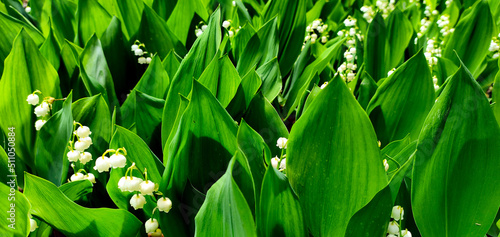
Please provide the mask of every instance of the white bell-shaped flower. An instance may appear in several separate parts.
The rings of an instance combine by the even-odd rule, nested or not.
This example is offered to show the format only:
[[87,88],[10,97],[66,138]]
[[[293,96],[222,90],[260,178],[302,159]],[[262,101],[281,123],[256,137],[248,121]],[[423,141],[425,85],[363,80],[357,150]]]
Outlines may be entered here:
[[130,192],[133,192],[140,191],[140,186],[143,181],[141,178],[139,178],[132,176],[130,181],[129,182],[128,190],[129,188]]
[[411,232],[406,229],[402,231],[401,234],[402,237],[412,237],[412,236]]
[[80,154],[80,158],[79,160],[82,164],[86,164],[87,163],[91,160],[92,160],[92,156],[91,153],[87,152],[84,152]]
[[109,161],[112,167],[115,168],[124,168],[126,164],[126,160],[127,161],[125,156],[121,154],[117,153],[110,156]]
[[37,117],[43,117],[47,115],[48,115],[50,108],[48,103],[46,102],[42,102],[41,104],[36,107],[35,106],[34,113],[35,113]]
[[138,63],[141,64],[146,64],[147,63],[147,59],[144,57],[139,57],[138,59]]
[[80,126],[75,132],[76,135],[80,138],[84,138],[88,137],[91,133],[90,128],[86,126]]
[[281,149],[286,149],[287,147],[287,140],[288,142],[287,138],[281,137],[277,140],[277,147],[279,147]]
[[108,172],[111,166],[109,162],[109,158],[105,156],[101,156],[101,157],[96,159],[95,163],[94,170],[96,170],[100,173],[104,172]]
[[135,53],[135,50],[139,49],[139,46],[135,44],[131,46],[131,51],[134,51]]
[[134,54],[137,56],[142,56],[144,53],[142,49],[138,48],[139,49],[134,50]]
[[70,178],[70,179],[72,182],[85,179],[85,176],[81,173],[77,173],[73,174]]
[[35,127],[38,132],[44,125],[47,121],[45,120],[37,120],[35,123]]
[[84,150],[85,149],[87,149],[91,146],[90,145],[94,144],[92,143],[92,139],[89,137],[83,137],[85,138],[80,138],[80,141],[84,142],[85,146]]
[[387,159],[384,159],[383,162],[384,168],[386,172],[389,170],[389,165]]
[[282,171],[280,170],[285,170],[286,168],[286,158],[285,158],[281,160],[279,170]]
[[30,232],[31,232],[35,231],[38,227],[37,223],[34,219],[30,218]]
[[92,183],[96,183],[95,177],[94,174],[90,173],[87,173],[84,178],[88,180]]
[[145,229],[146,233],[150,233],[155,232],[155,231],[158,227],[159,225],[157,220],[153,218],[151,218],[147,220],[145,224]]
[[140,192],[144,195],[153,195],[153,193],[155,190],[155,183],[149,180],[148,180],[141,182],[140,187]]
[[277,170],[279,162],[280,159],[276,156],[277,157],[273,157],[271,160],[271,163],[272,167],[276,168]]
[[75,149],[76,150],[80,152],[84,152],[85,150],[86,148],[87,150],[86,143],[82,141],[76,141],[74,145]]
[[172,207],[172,203],[170,199],[166,197],[161,197],[163,198],[158,199],[157,204],[158,209],[161,211],[168,213]]
[[70,150],[67,154],[68,159],[70,162],[74,162],[78,161],[81,157],[81,155],[79,151],[75,150],[71,151]]
[[231,23],[231,22],[226,20],[226,21],[223,22],[222,26],[227,29],[230,27]]
[[144,196],[140,194],[134,194],[130,200],[130,205],[135,209],[133,210],[141,209],[143,208],[146,202],[146,200]]
[[398,235],[399,233],[399,224],[395,221],[391,221],[388,226],[388,231],[387,229],[388,234]]
[[392,210],[391,217],[392,218],[396,221],[403,220],[404,218],[403,219],[404,213],[404,211],[402,207],[398,205],[399,206],[394,206]]
[[28,104],[34,105],[34,106],[38,104],[39,102],[39,96],[36,94],[30,94],[29,96],[28,94],[27,100]]

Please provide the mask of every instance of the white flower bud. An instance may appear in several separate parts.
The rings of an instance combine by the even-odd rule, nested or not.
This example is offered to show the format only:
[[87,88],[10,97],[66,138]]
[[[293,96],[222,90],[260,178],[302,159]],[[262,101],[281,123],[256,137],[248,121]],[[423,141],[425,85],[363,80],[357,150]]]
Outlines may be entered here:
[[35,127],[38,132],[44,125],[47,121],[45,120],[37,120],[35,123]]
[[340,31],[336,34],[339,36],[343,36],[344,34],[344,32],[342,31]]
[[96,159],[95,163],[94,170],[96,170],[100,173],[104,172],[108,172],[111,166],[109,162],[109,158],[105,156],[101,156],[101,157]]
[[95,176],[91,173],[87,173],[84,178],[88,180],[92,183],[96,183]]
[[201,28],[202,31],[205,31],[208,27],[208,25],[202,25]]
[[321,22],[318,20],[314,20],[312,24],[312,29],[315,29],[319,27],[317,26],[319,26]]
[[320,89],[324,89],[328,84],[328,82],[324,82],[321,86]]
[[82,141],[76,141],[75,144],[75,148],[77,151],[84,152],[84,151],[86,148],[86,143]]
[[279,170],[283,170],[286,169],[286,158],[285,158],[281,160]]
[[141,64],[146,64],[147,63],[147,59],[144,57],[139,57],[138,59],[138,63]]
[[146,59],[146,63],[149,64],[151,63],[152,59],[151,57],[147,57]]
[[394,206],[392,210],[391,217],[392,218],[396,221],[403,220],[404,212],[403,208],[400,206]]
[[130,205],[135,209],[133,210],[141,209],[143,208],[146,202],[146,200],[144,196],[140,194],[134,194],[130,200]]
[[231,23],[230,22],[226,20],[226,21],[223,22],[222,26],[227,29],[228,28],[230,27]]
[[398,235],[399,233],[399,224],[395,221],[391,221],[393,222],[390,222],[388,226],[388,229],[387,233],[389,234]]
[[272,167],[277,168],[278,168],[279,160],[280,160],[277,156],[271,159],[271,163]]
[[402,231],[401,234],[402,237],[412,237],[412,236],[411,232],[406,229]]
[[149,180],[147,180],[140,183],[140,192],[144,195],[153,195],[153,193],[155,190],[155,183]]
[[81,155],[79,151],[75,150],[71,151],[70,150],[67,154],[68,159],[70,162],[74,162],[78,161],[81,157]]
[[126,164],[126,157],[124,155],[117,153],[119,154],[114,154],[109,157],[109,163],[111,164],[112,168],[124,168]]
[[79,160],[82,164],[86,164],[87,163],[91,160],[92,160],[92,156],[91,153],[87,152],[84,152],[80,154],[80,158]]
[[26,13],[30,13],[31,11],[31,7],[27,6],[25,9]]
[[311,37],[312,39],[316,40],[318,37],[318,35],[316,34],[312,34]]
[[228,30],[228,35],[229,37],[233,37],[234,35],[234,33],[231,29],[229,32]]
[[29,103],[27,104],[36,105],[39,103],[39,98],[37,94],[31,94],[29,95],[28,96],[26,101]]
[[139,49],[134,50],[134,54],[137,56],[142,56],[144,53],[142,49],[138,48]]
[[306,28],[306,32],[311,32],[311,26],[307,26]]
[[34,219],[30,218],[30,232],[34,232],[38,227],[37,223]]
[[394,67],[393,69],[391,69],[388,73],[388,77],[394,73],[395,69]]
[[232,1],[233,8],[234,7],[236,6],[236,1]]
[[135,50],[139,49],[139,46],[135,44],[134,43],[131,47],[131,51],[134,51],[135,53]]
[[203,33],[203,31],[199,29],[196,29],[195,32],[196,37],[200,37]]
[[323,44],[327,43],[328,40],[326,36],[322,36],[321,41]]
[[92,139],[89,137],[83,137],[85,138],[80,138],[80,141],[84,143],[84,147],[86,147],[83,149],[88,149],[93,143],[92,144]]
[[349,82],[353,80],[355,77],[355,73],[351,72],[347,73],[347,78]]
[[386,172],[389,170],[389,165],[387,159],[384,159],[383,162],[384,168]]
[[75,132],[76,135],[81,138],[85,138],[89,136],[91,133],[90,129],[88,128],[90,127],[84,126],[80,126]]
[[149,233],[151,237],[162,237],[164,236],[161,230],[162,229],[157,228],[154,233]]
[[146,221],[145,226],[146,233],[150,233],[155,232],[155,231],[158,227],[158,221],[156,219],[152,218],[151,218]]
[[350,54],[347,54],[345,57],[347,61],[352,61],[354,58],[354,56]]
[[85,178],[85,176],[81,173],[77,173],[73,174],[70,178],[70,179],[72,182],[80,180],[84,180]]
[[286,149],[287,147],[287,140],[288,142],[287,138],[281,137],[277,140],[277,147],[281,148],[279,149],[284,149],[282,148]]
[[163,198],[158,199],[157,204],[158,209],[161,211],[168,213],[172,207],[172,203],[170,199],[165,197],[161,197]]
[[50,108],[48,103],[46,102],[44,102],[39,105],[40,106],[35,107],[34,112],[35,113],[37,117],[43,117],[47,115],[48,115],[49,111]]

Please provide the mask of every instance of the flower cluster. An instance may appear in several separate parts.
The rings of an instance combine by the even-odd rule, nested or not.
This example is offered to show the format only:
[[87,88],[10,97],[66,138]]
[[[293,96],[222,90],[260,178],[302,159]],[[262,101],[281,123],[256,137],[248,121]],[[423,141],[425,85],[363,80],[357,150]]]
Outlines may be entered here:
[[348,16],[344,22],[346,29],[338,32],[337,35],[341,37],[346,37],[346,46],[347,48],[344,54],[345,61],[337,68],[337,72],[341,77],[344,80],[348,83],[355,79],[357,66],[356,62],[357,58],[356,51],[356,37],[359,41],[363,41],[363,37],[360,33],[356,25],[357,21],[354,17]]
[[324,24],[322,20],[323,19],[316,19],[310,24],[306,27],[306,35],[304,41],[304,45],[309,40],[310,40],[312,44],[316,43],[319,38],[322,44],[328,43],[327,42],[329,37],[328,30],[328,24]]
[[232,21],[230,20],[226,20],[222,23],[222,27],[226,29],[227,31],[228,36],[231,38],[241,29],[241,26],[237,28],[232,27]]
[[412,237],[412,236],[411,232],[406,229],[405,230],[401,230],[400,226],[402,225],[401,221],[403,220],[404,212],[403,208],[400,206],[394,206],[391,213],[391,217],[392,221],[389,223],[387,232],[387,236],[390,237]]
[[90,136],[92,133],[89,127],[83,125],[78,122],[74,121],[73,124],[73,129],[72,138],[69,142],[69,150],[66,155],[68,159],[71,163],[71,167],[74,169],[74,174],[70,177],[70,181],[72,182],[86,179],[95,184],[95,176],[91,173],[89,173],[84,169],[75,170],[75,163],[79,161],[83,166],[92,160],[92,154],[86,151],[92,144],[92,140]]
[[208,27],[208,25],[207,25],[202,22],[200,22],[200,24],[196,26],[195,33],[196,37],[200,37],[203,33]]
[[432,66],[437,65],[437,57],[441,57],[441,51],[442,53],[441,47],[437,43],[435,39],[429,39],[427,42],[426,51],[424,54],[427,60],[430,67],[432,68]]
[[433,79],[434,89],[437,91],[439,89],[438,80],[437,76],[435,74],[432,79]]
[[50,112],[52,108],[52,104],[55,100],[54,98],[50,97],[48,97],[44,98],[42,102],[40,104],[40,99],[38,95],[36,94],[42,94],[40,90],[36,90],[31,94],[29,94],[26,101],[31,105],[36,106],[34,110],[34,114],[39,118],[35,123],[35,127],[37,131],[41,129],[41,127],[45,124],[47,120],[50,116]]
[[493,39],[492,39],[489,47],[489,51],[494,53],[492,57],[494,58],[494,59],[499,57],[500,53],[500,35],[499,33],[498,37],[493,37]]
[[148,57],[148,53],[144,44],[137,40],[136,40],[134,44],[131,47],[131,51],[133,51],[135,56],[139,57],[138,58],[138,63],[141,64],[150,64],[152,59],[152,55],[151,53]]
[[363,18],[369,23],[372,21],[377,11],[381,12],[383,17],[383,18],[387,18],[391,12],[395,9],[395,0],[389,0],[391,1],[385,0],[377,0],[375,4],[375,7],[373,6],[366,5],[361,7],[360,9],[363,14]]
[[[158,190],[158,185],[152,181],[148,179],[147,172],[146,168],[142,174],[141,170],[136,167],[134,162],[127,170],[124,177],[120,178],[118,182],[118,188],[123,192],[130,192],[135,193],[130,200],[130,204],[135,210],[143,208],[146,203],[146,196],[150,196],[154,199],[155,194],[162,195]],[[157,200],[155,209],[153,209],[153,215],[156,209],[167,213],[172,209],[172,201],[167,197],[162,196]],[[150,218],[145,224],[145,229],[147,234],[161,236],[161,231],[158,227],[158,221],[154,218]],[[144,179],[137,177],[133,176],[133,170],[137,170]]]
[[[447,14],[442,14],[437,21],[437,24],[440,29],[440,33],[441,33],[444,38],[454,32],[454,28],[451,28],[450,21],[450,16]],[[444,44],[444,41],[441,43]]]
[[384,168],[386,172],[389,170],[389,165],[387,159],[384,159],[383,162]]
[[280,137],[277,141],[277,147],[282,150],[281,155],[280,157],[276,156],[271,159],[271,164],[274,168],[278,169],[279,166],[279,171],[284,171],[286,168],[286,154],[284,154],[284,150],[287,149],[288,138]]
[[[96,170],[100,173],[104,172],[108,172],[111,168],[115,169],[116,168],[124,168],[126,164],[126,157],[127,153],[125,148],[118,148],[117,150],[111,149],[106,150],[103,155],[96,159],[95,163],[94,170]],[[111,152],[115,153],[109,157],[105,155]]]

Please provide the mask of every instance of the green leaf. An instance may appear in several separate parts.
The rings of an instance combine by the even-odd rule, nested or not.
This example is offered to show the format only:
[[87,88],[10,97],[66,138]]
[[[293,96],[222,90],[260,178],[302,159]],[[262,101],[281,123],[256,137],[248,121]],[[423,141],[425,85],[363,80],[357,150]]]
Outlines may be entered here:
[[106,30],[108,26],[111,21],[112,17],[101,5],[97,0],[78,0],[77,18],[78,20],[77,25],[78,33],[77,31],[76,41],[79,45],[83,46],[87,41],[91,40],[90,38],[96,35],[100,38]]
[[[15,182],[13,186],[8,186],[8,184],[0,183],[0,194],[3,198],[0,202],[3,210],[0,215],[0,218],[2,218],[2,224],[0,227],[0,232],[4,233],[5,236],[22,237],[28,236],[30,232],[30,225],[29,214],[31,206],[27,199],[22,193],[18,191],[15,185]],[[5,173],[4,176],[9,173]]]
[[176,57],[175,53],[173,50],[168,53],[168,54],[163,60],[162,62],[163,66],[169,77],[169,78],[173,78],[177,71],[180,65],[180,63]]
[[275,99],[280,92],[282,87],[282,82],[279,68],[279,64],[276,57],[265,64],[258,68],[257,73],[260,77],[262,79],[262,83],[261,90],[264,96],[271,102]]
[[214,58],[200,77],[198,81],[209,89],[212,93],[219,101],[223,107],[227,107],[237,92],[241,80],[239,75],[228,56],[227,55],[219,59],[217,55]]
[[253,99],[249,106],[247,111],[244,117],[247,123],[264,138],[264,140],[270,149],[272,155],[278,155],[282,152],[276,145],[278,138],[283,137],[288,138],[288,131],[285,125],[279,116],[277,112],[271,104],[262,94],[263,93],[258,93]]
[[248,107],[252,100],[255,95],[259,89],[262,83],[262,81],[258,74],[253,70],[252,70],[243,77],[235,95],[233,99],[226,108],[226,109],[235,119],[241,117]]
[[429,114],[419,137],[413,172],[412,195],[412,204],[414,217],[422,236],[484,236],[493,222],[500,203],[500,192],[498,188],[500,177],[500,163],[496,162],[500,154],[500,130],[487,100],[479,85],[474,79],[462,62],[459,70],[452,76]]
[[[42,31],[48,36],[52,30],[58,42],[62,45],[65,39],[71,41],[75,41],[75,36],[77,29],[77,17],[76,19],[77,4],[75,1],[57,0],[50,1],[43,1],[43,7],[41,10],[41,15],[39,20]],[[32,12],[36,12],[38,9],[34,9],[31,1],[30,5],[32,6]]]
[[[43,96],[51,96],[55,98],[61,98],[61,93],[59,87],[59,79],[57,73],[50,63],[45,59],[39,51],[37,46],[25,30],[21,30],[13,43],[13,47],[11,52],[5,61],[5,66],[0,83],[0,110],[4,115],[0,121],[0,126],[5,134],[9,133],[8,127],[14,127],[16,135],[16,157],[22,162],[31,167],[34,163],[35,130],[34,126],[36,118],[33,112],[33,106],[26,102],[26,97],[37,89],[43,92]],[[22,179],[22,174],[18,173],[20,179]]]
[[4,61],[13,47],[13,42],[18,35],[22,28],[25,34],[30,36],[36,45],[39,46],[43,43],[45,39],[41,33],[33,27],[10,16],[0,12],[0,35],[3,35],[0,38],[0,73],[2,73],[4,69]]
[[133,89],[142,92],[148,95],[154,97],[161,99],[165,99],[167,95],[170,83],[169,76],[165,70],[159,56],[155,55],[152,60],[147,69],[144,73],[140,80]]
[[179,107],[180,101],[179,93],[180,94],[186,97],[190,92],[192,87],[192,78],[198,79],[202,73],[212,60],[217,53],[219,49],[221,37],[221,31],[220,27],[221,21],[220,16],[221,14],[219,8],[211,17],[206,31],[196,40],[191,49],[184,59],[182,61],[177,72],[173,77],[171,81],[169,91],[167,96],[163,114],[162,131],[162,139],[163,147],[165,147],[165,143],[170,134],[173,129],[174,119],[167,119],[167,118],[176,118]]
[[186,50],[183,44],[179,40],[176,36],[167,25],[167,23],[159,16],[148,6],[144,6],[144,10],[142,15],[141,24],[138,31],[137,35],[137,39],[143,43],[144,43],[149,52],[154,54],[158,54],[162,58],[166,57],[168,53],[173,49],[177,54],[182,56],[186,55]]
[[384,20],[380,13],[377,13],[368,27],[365,41],[364,46],[364,63],[365,71],[377,82],[382,78],[386,78],[386,74],[389,69],[386,68],[385,61],[386,44],[387,30]]
[[357,99],[361,106],[365,109],[366,109],[371,99],[372,99],[378,88],[377,84],[369,74],[363,71],[361,78],[360,76],[361,82],[358,89],[358,95]]
[[141,18],[144,7],[143,1],[137,0],[128,0],[126,1],[114,0],[115,9],[118,17],[122,23],[121,25],[122,31],[124,35],[127,39],[131,39],[138,32],[141,21]]
[[119,103],[115,93],[114,84],[102,47],[100,40],[94,34],[89,40],[79,58],[80,64],[80,75],[90,96],[102,94],[110,109],[120,104]]
[[72,201],[77,201],[89,194],[92,193],[92,189],[93,185],[89,180],[78,180],[80,181],[69,182],[62,185],[59,188],[64,194],[66,196]]
[[58,186],[60,186],[65,180],[67,174],[69,162],[66,155],[68,143],[72,135],[73,129],[73,118],[71,109],[72,101],[72,94],[69,94],[63,104],[63,108],[52,116],[42,127],[38,133],[36,138],[35,157],[35,163],[37,175],[48,180]]
[[[204,20],[208,19],[209,15],[207,11],[200,0],[184,0],[176,4],[171,14],[168,19],[167,23],[168,27],[172,29],[172,31],[182,43],[185,46],[189,30],[192,30],[191,26],[191,22],[195,14],[195,13],[199,16]],[[167,3],[168,6],[172,3]]]
[[51,63],[56,70],[58,70],[60,65],[60,47],[58,42],[54,35],[54,32],[51,27],[50,30],[48,37],[40,48],[40,51],[45,58]]
[[[492,99],[495,104],[493,106],[493,111],[497,121],[500,126],[500,71],[499,71],[496,76],[494,84],[493,83]],[[498,61],[499,65],[499,69],[500,67],[500,60]]]
[[387,56],[385,68],[388,70],[394,68],[400,64],[404,59],[405,50],[410,42],[413,34],[413,29],[411,23],[402,11],[397,8],[392,11],[388,17],[387,22],[387,45],[391,47],[386,48],[387,52]]
[[367,107],[366,111],[369,115],[377,134],[378,138],[384,146],[392,141],[402,139],[409,133],[411,141],[416,140],[423,125],[424,120],[434,103],[434,89],[430,71],[422,49],[415,55],[402,65],[382,83],[375,93]]
[[202,206],[195,218],[195,236],[201,237],[206,236],[219,236],[223,237],[230,236],[257,236],[255,225],[250,207],[249,207],[241,190],[233,178],[233,168],[236,158],[233,158],[226,172],[209,190]]
[[124,127],[129,128],[135,125],[135,132],[148,144],[154,144],[161,148],[160,135],[162,114],[165,101],[148,95],[134,89],[129,95],[121,108],[122,117],[122,121],[121,123]]
[[302,210],[297,196],[291,187],[286,176],[271,166],[268,166],[267,172],[265,174],[262,186],[262,193],[260,197],[260,214],[257,219],[257,227],[261,236],[307,236],[307,230],[303,216]]
[[[9,141],[7,139],[6,141],[6,147],[7,151],[2,147],[0,145],[0,174],[6,174],[2,176],[4,177],[0,177],[0,182],[5,184],[8,185],[7,181],[8,182],[10,181],[10,177],[8,177],[8,174],[11,173],[12,169],[11,168],[15,167],[12,165],[17,165],[13,162],[11,162],[7,153],[7,152],[11,153],[11,157],[15,156],[12,156],[14,151],[15,151],[15,147],[9,147],[7,142]],[[15,184],[17,187],[17,180],[16,178]]]
[[135,235],[139,230],[142,224],[137,218],[127,211],[105,208],[88,208],[82,207],[74,203],[66,196],[53,184],[39,177],[26,173],[25,176],[25,190],[24,194],[32,206],[31,213],[61,232],[65,235],[76,236],[126,236]]
[[287,145],[287,175],[293,188],[297,193],[301,203],[308,228],[313,236],[344,236],[349,219],[364,206],[382,189],[388,184],[381,160],[375,132],[366,114],[342,80],[337,77],[324,88],[297,122],[293,126]]
[[455,30],[448,41],[443,51],[443,57],[452,60],[457,65],[461,65],[454,52],[456,51],[458,55],[463,61],[463,62],[472,73],[475,73],[478,68],[489,52],[488,50],[495,27],[487,1],[481,0],[475,4],[469,14],[466,15],[461,18],[455,28]]

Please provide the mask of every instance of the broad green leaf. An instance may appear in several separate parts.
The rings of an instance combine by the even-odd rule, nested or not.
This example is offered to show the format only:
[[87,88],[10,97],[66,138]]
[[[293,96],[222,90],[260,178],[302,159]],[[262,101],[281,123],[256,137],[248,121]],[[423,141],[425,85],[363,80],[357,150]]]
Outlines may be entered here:
[[452,60],[457,65],[461,65],[454,52],[456,51],[458,55],[463,61],[463,62],[472,73],[475,73],[481,63],[489,52],[488,49],[494,30],[494,24],[488,3],[484,0],[480,0],[474,5],[470,13],[461,18],[455,28],[455,30],[448,41],[443,51],[443,57]]
[[77,18],[77,31],[76,42],[81,46],[85,45],[94,35],[101,37],[106,30],[108,26],[111,21],[112,17],[102,5],[96,0],[79,0],[76,14]]
[[24,194],[31,204],[31,213],[49,224],[54,228],[66,235],[75,236],[126,236],[135,235],[138,231],[142,224],[137,218],[127,211],[105,208],[86,208],[78,205],[73,202],[66,196],[53,184],[39,177],[26,173],[25,176],[25,189]]
[[110,109],[119,104],[115,92],[113,80],[104,54],[100,40],[94,35],[89,40],[79,58],[80,64],[80,75],[90,96],[102,94]]
[[152,7],[156,13],[164,19],[168,19],[172,13],[174,9],[177,4],[178,0],[153,0]]
[[163,60],[162,62],[163,66],[169,77],[169,78],[173,78],[177,71],[180,65],[180,63],[177,58],[174,51],[173,50],[168,53],[168,54]]
[[386,47],[387,60],[385,60],[385,68],[389,70],[399,65],[404,59],[405,50],[410,42],[413,34],[413,29],[411,23],[402,11],[397,8],[391,12],[387,20],[387,45],[391,47]]
[[195,218],[195,236],[199,237],[206,236],[219,236],[223,237],[232,236],[257,236],[255,225],[251,210],[246,201],[244,196],[233,177],[233,165],[236,158],[233,158],[230,165],[227,169],[226,173],[209,189],[204,203]]
[[372,99],[378,88],[378,86],[371,76],[367,73],[363,71],[362,74],[363,75],[358,78],[362,81],[361,82],[357,91],[357,99],[361,106],[365,109],[366,109],[371,99]]
[[365,70],[377,83],[381,78],[385,78],[388,70],[385,65],[386,60],[385,59],[386,45],[387,29],[383,18],[380,13],[377,13],[369,25],[367,30],[367,34],[365,38],[364,47],[364,64]]
[[160,135],[162,114],[165,101],[148,95],[134,89],[129,95],[127,99],[121,107],[122,119],[121,125],[127,128],[129,128],[135,125],[134,132],[138,135],[148,144],[161,147]]
[[63,104],[63,108],[52,116],[39,131],[36,138],[35,155],[35,165],[37,175],[59,186],[64,182],[67,174],[69,162],[66,155],[67,147],[73,131],[73,119],[71,107],[72,103],[72,94],[69,94]]
[[115,9],[118,17],[122,23],[121,25],[122,31],[125,37],[130,40],[138,32],[141,21],[141,18],[144,7],[143,1],[137,0],[130,0],[124,1],[118,0],[114,0]]
[[[248,44],[253,36],[254,36],[256,31],[249,22],[248,24],[243,25],[241,29],[239,29],[238,34],[235,35],[231,40],[232,45],[232,49],[235,60],[239,61],[243,53],[248,46],[249,48]],[[249,65],[245,65],[243,66],[247,66]],[[242,66],[244,65],[239,65]]]
[[167,95],[170,83],[169,76],[163,67],[162,63],[159,56],[155,55],[152,60],[147,69],[144,73],[140,80],[133,89],[142,92],[150,96],[155,97],[161,99],[165,99]]
[[261,90],[264,96],[271,102],[277,97],[280,92],[282,88],[282,82],[279,68],[279,64],[276,57],[268,62],[257,69],[256,71],[259,76],[262,80]]
[[[492,94],[493,94],[492,98],[494,103],[496,103],[493,106],[493,111],[497,121],[500,126],[500,71],[499,71],[496,76],[493,88]],[[499,69],[500,67],[500,59],[499,62]]]
[[160,188],[179,192],[183,191],[188,178],[196,189],[204,193],[209,189],[210,185],[222,175],[233,154],[237,149],[237,127],[236,123],[224,109],[208,89],[194,80],[191,100],[184,113],[178,126],[175,130],[176,134],[169,146],[166,154],[164,151],[164,161],[166,168]]
[[60,65],[60,47],[54,34],[54,32],[51,27],[49,34],[47,38],[40,48],[40,51],[45,58],[51,63],[56,70],[58,70]]
[[219,49],[221,38],[221,30],[220,28],[221,20],[220,16],[221,14],[219,9],[212,14],[206,31],[196,40],[191,49],[184,59],[182,61],[177,72],[173,77],[171,81],[169,91],[167,96],[163,114],[162,131],[162,138],[163,148],[166,144],[165,143],[173,129],[177,129],[172,127],[175,121],[173,118],[177,117],[177,114],[180,102],[179,94],[180,94],[186,97],[190,92],[192,87],[192,78],[198,79],[202,73],[212,60]]
[[307,90],[310,85],[310,83],[313,79],[315,74],[322,72],[332,59],[335,56],[339,54],[340,50],[344,43],[345,39],[343,39],[336,42],[330,46],[316,59],[311,63],[302,71],[294,71],[291,78],[288,80],[291,80],[289,84],[288,91],[284,92],[283,96],[286,101],[283,109],[283,113],[286,118],[289,117],[298,105],[300,101],[300,96]]
[[450,60],[446,58],[438,58],[438,63],[435,68],[435,73],[438,79],[438,85],[442,85],[446,80],[449,76],[453,75],[458,69],[458,67]]
[[500,164],[497,160],[500,155],[500,130],[487,99],[479,86],[462,62],[459,69],[450,79],[428,116],[418,139],[417,151],[413,171],[412,194],[412,204],[414,217],[422,236],[484,236],[493,222],[500,203],[500,192],[497,188],[500,184]]
[[18,35],[21,29],[24,29],[26,35],[29,35],[37,46],[40,46],[45,40],[42,34],[31,26],[12,17],[1,12],[0,13],[0,35],[3,37],[0,37],[0,73],[2,73],[4,69],[4,63],[13,46],[13,42]]
[[167,23],[159,16],[148,6],[144,6],[144,10],[142,14],[141,24],[140,24],[138,33],[137,34],[137,39],[143,43],[144,43],[149,52],[158,55],[162,58],[166,57],[169,52],[173,50],[179,55],[183,56],[186,54],[186,50],[183,44],[179,40],[176,36],[167,25]]
[[[8,184],[0,183],[0,194],[3,198],[1,199],[0,204],[3,210],[0,215],[2,219],[2,224],[0,227],[0,232],[2,232],[4,236],[23,237],[27,236],[30,232],[30,227],[29,214],[31,206],[24,194],[18,191],[16,185],[10,186]],[[5,176],[7,174],[1,174]]]
[[[59,79],[57,73],[50,63],[45,59],[39,51],[37,46],[25,30],[21,30],[13,43],[12,51],[5,61],[5,66],[0,83],[0,110],[3,114],[9,116],[2,116],[0,120],[0,126],[4,134],[9,134],[8,127],[14,127],[16,135],[16,155],[19,163],[23,162],[28,166],[32,167],[34,164],[35,130],[34,126],[36,118],[33,112],[33,106],[28,104],[26,101],[27,96],[38,89],[44,94],[39,97],[51,96],[55,98],[61,98],[61,93],[59,87]],[[22,171],[18,174],[20,181],[22,178]]]
[[[207,11],[200,0],[183,0],[176,4],[171,14],[168,19],[167,24],[168,26],[177,37],[183,45],[186,45],[187,36],[189,31],[192,30],[191,26],[191,22],[195,14],[195,13],[199,16],[204,20],[208,20],[209,15]],[[168,5],[172,3],[167,3]]]
[[71,91],[73,91],[73,95],[75,99],[83,98],[87,95],[87,91],[84,85],[83,80],[79,77],[80,73],[79,64],[79,56],[83,49],[76,45],[66,40],[62,46],[60,54],[61,58],[59,71],[61,90],[63,94],[67,94]]
[[387,185],[387,180],[381,160],[375,132],[366,114],[342,80],[337,77],[324,88],[297,122],[293,126],[287,145],[287,175],[293,188],[297,192],[308,228],[313,236],[344,236],[349,219],[364,206],[382,189]]
[[67,197],[72,201],[77,201],[89,194],[92,193],[92,189],[93,185],[90,181],[86,180],[78,180],[80,181],[69,182],[62,185],[59,188],[64,194]]
[[200,77],[199,82],[208,88],[212,93],[219,101],[223,107],[227,107],[237,92],[241,80],[239,75],[228,56],[225,56],[219,59],[216,55],[214,58]]
[[259,89],[262,83],[262,81],[258,74],[253,70],[252,70],[243,77],[235,95],[233,99],[225,109],[238,121],[237,117],[240,118],[251,102],[251,101]]
[[[49,1],[47,0],[43,2],[43,8],[39,10],[41,10],[41,15],[39,20],[42,32],[43,31],[47,36],[51,30],[54,34],[58,42],[62,45],[66,39],[72,42],[75,41],[75,37],[77,29],[77,18],[76,14],[77,8],[77,2],[73,1],[59,0],[55,0]],[[32,7],[33,13],[37,10]],[[34,2],[40,2],[39,0]]]
[[242,153],[247,159],[254,183],[255,189],[255,194],[256,206],[258,209],[259,205],[260,195],[262,183],[266,169],[266,160],[269,164],[271,155],[269,149],[260,135],[255,131],[242,119],[242,121],[238,130],[237,137],[238,146]]
[[283,137],[288,138],[288,131],[285,125],[279,116],[277,112],[271,104],[262,94],[263,93],[258,93],[253,99],[249,106],[247,111],[244,117],[245,121],[256,131],[260,134],[270,149],[272,156],[278,155],[282,152],[276,145],[278,138]]
[[303,216],[302,210],[297,196],[291,187],[286,176],[271,166],[269,166],[265,174],[262,186],[262,193],[260,197],[260,214],[257,219],[257,229],[259,230],[260,236],[307,236],[307,230]]
[[278,16],[279,40],[279,55],[278,59],[280,66],[280,70],[282,75],[288,74],[300,53],[304,37],[305,37],[306,23],[306,1],[275,0],[275,1],[268,1],[262,14],[265,20],[268,21],[274,17]]
[[416,140],[423,125],[424,120],[434,103],[434,90],[430,72],[423,50],[422,50],[402,65],[382,83],[375,93],[367,107],[366,111],[369,115],[379,139],[384,147],[392,141],[402,139],[409,133],[411,141]]
[[[11,163],[11,159],[9,159],[8,153],[12,154],[11,155],[10,157],[14,157],[15,147],[9,146],[7,142],[9,140],[7,140],[5,145],[6,145],[5,151],[1,145],[0,148],[0,174],[6,174],[2,176],[4,177],[0,177],[0,182],[5,184],[8,185],[8,182],[12,180],[10,178],[8,175],[16,172],[14,170],[16,163],[12,162]],[[14,183],[17,187],[17,178]],[[3,142],[2,145],[4,145]]]

